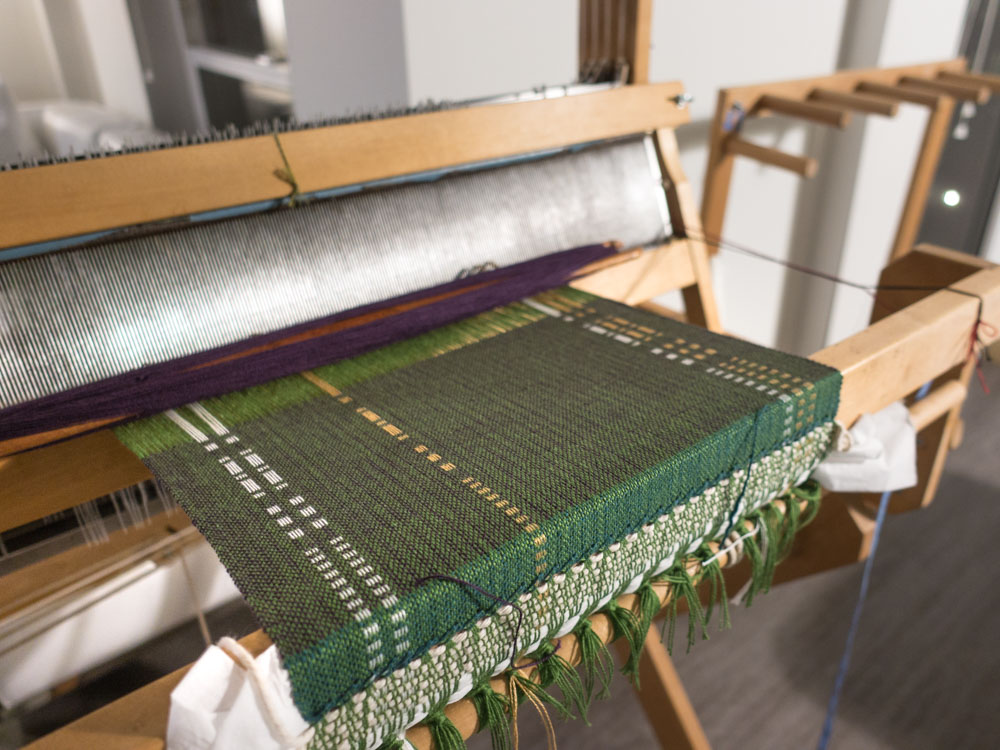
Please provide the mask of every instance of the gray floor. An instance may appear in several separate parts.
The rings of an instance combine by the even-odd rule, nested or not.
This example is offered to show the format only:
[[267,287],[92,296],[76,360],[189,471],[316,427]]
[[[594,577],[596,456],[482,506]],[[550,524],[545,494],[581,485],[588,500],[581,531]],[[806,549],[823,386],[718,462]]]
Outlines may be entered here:
[[[926,510],[888,518],[830,746],[839,750],[1000,748],[1000,560],[996,538],[1000,531],[1000,366],[986,369],[993,395],[987,397],[975,384],[965,409],[966,429],[964,444],[950,458],[936,501]],[[677,654],[674,660],[714,750],[795,750],[816,747],[860,581],[861,564],[778,586],[748,609],[733,608],[733,628],[695,646],[689,654]],[[581,722],[557,723],[558,746],[575,750],[657,747],[655,740],[629,685],[619,678],[611,699],[593,705],[590,728]],[[521,748],[545,748],[540,724],[529,708],[521,713]],[[487,750],[489,737],[479,736],[468,744],[474,750]]]
[[[1000,586],[1000,565],[994,535],[1000,532],[1000,370],[992,365],[987,372],[994,396],[986,397],[976,386],[965,409],[967,425],[964,445],[952,455],[935,504],[920,512],[890,517],[879,549],[870,593],[830,748],[839,750],[1000,748]],[[860,581],[861,567],[857,565],[783,585],[757,600],[751,609],[733,608],[733,628],[695,646],[690,654],[677,654],[675,662],[715,750],[788,750],[815,747]],[[190,622],[88,679],[86,687],[32,710],[14,712],[0,719],[0,747],[13,749],[195,658],[203,646],[195,624]],[[582,722],[556,723],[557,739],[562,749],[651,748],[657,745],[629,685],[617,676],[612,698],[593,705],[590,728]],[[210,615],[213,636],[246,634],[257,627],[245,606],[237,602]],[[520,713],[521,749],[545,748],[540,723],[529,706]],[[489,749],[489,736],[479,735],[469,742],[471,750]]]

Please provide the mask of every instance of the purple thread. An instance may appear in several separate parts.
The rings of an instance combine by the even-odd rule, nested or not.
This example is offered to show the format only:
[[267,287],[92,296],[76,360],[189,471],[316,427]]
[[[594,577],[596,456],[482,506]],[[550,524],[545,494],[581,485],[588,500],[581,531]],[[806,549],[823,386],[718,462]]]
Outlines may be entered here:
[[[377,303],[275,331],[218,348],[142,368],[0,410],[0,439],[10,439],[94,420],[146,416],[205,398],[213,397],[351,357],[564,284],[581,267],[616,253],[614,246],[592,245],[557,253],[468,277]],[[345,319],[464,289],[470,291],[426,304],[414,310],[207,367],[190,369]]]

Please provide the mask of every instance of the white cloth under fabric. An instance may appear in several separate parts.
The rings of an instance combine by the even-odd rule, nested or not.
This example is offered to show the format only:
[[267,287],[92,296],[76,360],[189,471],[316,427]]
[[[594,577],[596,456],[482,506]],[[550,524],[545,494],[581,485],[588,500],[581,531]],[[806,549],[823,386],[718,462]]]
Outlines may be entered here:
[[[282,668],[279,655],[273,645],[255,659],[229,638],[220,642],[226,649],[210,645],[172,693],[167,732],[167,750],[201,750],[231,748],[246,750],[288,750],[304,746],[313,733],[293,703],[287,672]],[[255,665],[256,679],[251,675],[245,665],[238,664],[229,654],[234,653],[233,643],[239,651],[235,656]]]
[[902,490],[917,485],[916,454],[916,431],[909,417],[909,413],[903,402],[897,402],[874,414],[862,416],[827,457],[814,471],[813,476],[827,490],[841,492],[881,492]]

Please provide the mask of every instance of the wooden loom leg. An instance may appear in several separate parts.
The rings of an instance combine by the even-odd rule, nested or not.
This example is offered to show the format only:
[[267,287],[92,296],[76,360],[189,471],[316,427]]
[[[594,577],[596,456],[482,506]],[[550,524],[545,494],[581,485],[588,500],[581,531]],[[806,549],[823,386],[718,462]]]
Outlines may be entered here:
[[[710,745],[699,720],[663,642],[655,624],[649,627],[639,665],[639,679],[641,688],[635,691],[648,720],[663,750],[710,750]],[[627,652],[627,647],[619,640],[619,650]]]

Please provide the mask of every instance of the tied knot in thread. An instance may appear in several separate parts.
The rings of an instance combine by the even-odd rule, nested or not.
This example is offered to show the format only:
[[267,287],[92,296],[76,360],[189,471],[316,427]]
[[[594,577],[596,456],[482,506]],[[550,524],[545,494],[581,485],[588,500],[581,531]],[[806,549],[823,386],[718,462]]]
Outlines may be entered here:
[[278,133],[274,133],[273,136],[284,166],[273,171],[275,176],[290,185],[291,191],[287,197],[289,207],[295,207],[300,194],[300,189],[284,150]]
[[464,750],[466,746],[461,733],[455,725],[445,714],[443,710],[438,709],[430,713],[425,720],[430,731],[434,746],[438,750]]

